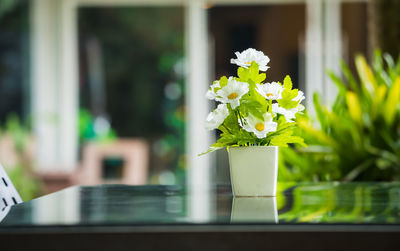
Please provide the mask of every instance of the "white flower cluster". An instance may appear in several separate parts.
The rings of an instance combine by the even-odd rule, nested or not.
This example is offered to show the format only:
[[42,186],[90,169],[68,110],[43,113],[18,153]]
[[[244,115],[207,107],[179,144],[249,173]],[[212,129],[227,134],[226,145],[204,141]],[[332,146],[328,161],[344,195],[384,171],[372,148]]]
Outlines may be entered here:
[[[259,138],[265,138],[268,133],[276,131],[278,123],[272,120],[279,114],[283,115],[288,122],[293,122],[296,113],[305,109],[300,103],[305,98],[303,92],[299,91],[297,96],[291,100],[298,102],[298,106],[292,109],[287,109],[280,107],[277,101],[282,99],[282,93],[284,89],[281,83],[273,82],[269,83],[257,84],[255,90],[268,101],[272,103],[272,115],[269,111],[263,115],[263,121],[249,114],[249,116],[239,120],[239,125],[245,130],[253,133]],[[215,81],[211,86],[206,95],[206,98],[221,102],[216,109],[209,114],[206,120],[206,128],[209,130],[217,129],[225,120],[229,115],[228,103],[233,111],[240,106],[242,97],[249,92],[249,84],[245,82],[241,82],[232,77],[228,77],[227,84],[222,87],[219,81]],[[269,68],[267,65],[270,60],[263,52],[250,48],[241,53],[236,52],[237,59],[231,59],[231,63],[247,69],[254,61],[258,66],[260,71],[265,71]]]
[[260,51],[258,51],[252,48],[249,48],[241,53],[237,52],[235,54],[237,57],[237,59],[231,59],[231,63],[240,66],[244,68],[248,68],[251,64],[253,61],[257,63],[260,71],[266,71],[269,67],[266,65],[268,64],[270,60],[268,56],[264,55],[264,53]]

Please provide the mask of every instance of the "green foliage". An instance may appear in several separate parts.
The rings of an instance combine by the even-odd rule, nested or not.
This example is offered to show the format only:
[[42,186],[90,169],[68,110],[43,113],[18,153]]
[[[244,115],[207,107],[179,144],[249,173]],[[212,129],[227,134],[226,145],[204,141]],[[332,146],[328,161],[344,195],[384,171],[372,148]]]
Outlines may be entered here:
[[16,115],[12,114],[8,118],[5,124],[1,130],[0,140],[4,137],[11,137],[17,162],[12,166],[5,166],[6,171],[13,183],[16,189],[24,201],[33,199],[35,197],[41,194],[42,186],[41,182],[36,178],[33,172],[32,161],[27,155],[26,147],[31,134],[29,126],[27,124],[21,123],[19,119]]
[[239,81],[244,82],[249,82],[250,80],[255,84],[260,83],[266,79],[266,74],[264,73],[259,74],[259,69],[257,63],[256,63],[253,61],[250,67],[247,69],[240,67],[238,69],[237,73],[239,78],[237,78]]
[[282,133],[271,139],[271,144],[275,146],[286,147],[287,147],[289,143],[296,143],[302,146],[306,146],[304,142],[304,139],[298,136],[293,136],[293,130],[287,130],[286,132]]
[[[227,77],[226,76],[222,76],[220,79],[220,87],[222,88],[223,87],[227,85],[228,81]],[[216,87],[216,91],[219,89],[221,88],[218,88],[217,89]]]
[[115,131],[111,128],[104,132],[96,132],[95,128],[94,127],[95,120],[92,115],[88,111],[84,109],[80,109],[79,114],[78,123],[79,135],[79,139],[82,144],[85,140],[91,140],[101,142],[108,142],[116,139],[117,137]]
[[284,108],[287,109],[291,109],[297,107],[297,105],[300,103],[292,100],[298,95],[298,90],[296,89],[291,90],[293,85],[291,79],[289,76],[286,76],[284,80],[284,86],[283,84],[284,89],[282,93],[282,99],[278,100],[279,105]]
[[30,171],[29,169],[28,171],[26,166],[21,164],[17,164],[17,165],[11,168],[7,169],[7,173],[12,181],[16,189],[20,195],[23,201],[31,200],[39,195],[40,195],[41,191],[42,185],[39,180],[36,179]]
[[267,112],[268,107],[266,104],[266,102],[260,102],[249,97],[245,97],[242,99],[242,103],[243,105],[239,107],[239,111],[243,116],[247,116],[252,115],[261,120],[263,119],[263,115]]
[[336,180],[351,181],[356,180],[365,181],[400,180],[400,58],[396,62],[388,55],[383,55],[378,50],[374,57],[372,67],[368,65],[364,57],[359,54],[355,59],[357,78],[351,73],[348,66],[343,62],[341,63],[343,78],[330,72],[328,73],[338,88],[338,94],[334,103],[329,107],[321,104],[318,95],[314,93],[314,105],[317,120],[315,124],[309,117],[305,116],[298,119],[298,134],[303,137],[310,146],[308,150],[298,147],[294,148],[282,149],[281,154],[281,167],[280,180],[305,180],[312,181]]
[[0,6],[0,18],[1,18],[5,15],[11,12],[20,5],[23,4],[23,1],[19,0],[2,0]]

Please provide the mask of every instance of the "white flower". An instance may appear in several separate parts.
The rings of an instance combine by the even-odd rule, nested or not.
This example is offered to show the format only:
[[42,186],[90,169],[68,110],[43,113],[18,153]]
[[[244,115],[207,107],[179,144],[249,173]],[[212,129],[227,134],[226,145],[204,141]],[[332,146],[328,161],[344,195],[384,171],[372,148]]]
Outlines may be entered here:
[[299,101],[300,104],[304,99],[305,99],[304,94],[303,92],[299,90],[298,93],[298,94],[294,99],[293,97],[292,101]]
[[205,126],[207,130],[212,130],[218,128],[224,121],[229,114],[229,111],[226,104],[219,104],[217,108],[213,111],[209,113],[206,119],[206,124]]
[[283,90],[283,89],[282,85],[276,82],[271,82],[273,83],[257,84],[256,87],[257,85],[256,89],[258,93],[267,99],[275,100],[280,99],[282,98],[281,94]]
[[264,55],[263,51],[258,51],[252,48],[249,48],[241,53],[239,52],[234,52],[237,57],[237,59],[231,59],[231,63],[246,68],[248,68],[254,60],[258,65],[260,71],[266,71],[269,67],[266,65],[268,64],[270,60],[268,56]]
[[249,85],[248,83],[236,81],[234,78],[229,78],[228,81],[227,85],[218,90],[216,94],[217,94],[216,100],[223,103],[230,103],[230,104],[233,110],[234,109],[238,106],[240,105],[240,101],[241,97],[249,91]]
[[220,85],[219,81],[215,81],[210,87],[211,89],[208,90],[206,94],[206,98],[212,100],[214,100],[216,97],[215,88],[219,88],[220,86]]
[[296,113],[300,112],[304,110],[304,106],[300,104],[296,107],[291,109],[287,109],[280,107],[278,103],[274,103],[273,105],[272,103],[272,112],[275,114],[283,114],[287,122],[293,122],[293,119],[297,118],[295,117]]
[[255,117],[251,115],[247,117],[245,117],[245,122],[247,122],[243,125],[240,125],[244,128],[243,129],[249,132],[253,132],[257,137],[258,138],[265,138],[269,132],[273,132],[276,131],[277,127],[277,123],[273,121],[272,115],[270,113],[266,113],[262,116],[264,117],[264,121],[260,120]]
[[298,109],[298,113],[299,111],[300,113],[305,110],[305,108],[302,104],[298,104],[298,106],[296,108]]

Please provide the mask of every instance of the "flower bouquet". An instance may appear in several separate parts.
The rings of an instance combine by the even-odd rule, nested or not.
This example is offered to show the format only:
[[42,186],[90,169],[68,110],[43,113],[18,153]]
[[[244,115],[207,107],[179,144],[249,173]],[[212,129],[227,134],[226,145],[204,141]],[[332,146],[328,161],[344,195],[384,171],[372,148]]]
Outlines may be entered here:
[[268,70],[269,59],[263,52],[250,48],[241,53],[236,52],[237,59],[231,59],[231,63],[239,66],[236,77],[229,77],[223,76],[212,84],[206,95],[208,99],[219,102],[217,108],[209,114],[206,120],[206,128],[210,130],[217,129],[221,131],[219,139],[203,154],[227,147],[228,148],[231,173],[231,178],[234,194],[238,196],[275,196],[276,192],[277,166],[278,160],[278,146],[286,147],[291,143],[305,145],[303,138],[293,135],[296,124],[296,114],[303,112],[304,106],[300,104],[305,98],[303,92],[294,88],[291,79],[288,75],[283,79],[283,84],[279,82],[263,83],[266,78],[266,73],[259,73]]

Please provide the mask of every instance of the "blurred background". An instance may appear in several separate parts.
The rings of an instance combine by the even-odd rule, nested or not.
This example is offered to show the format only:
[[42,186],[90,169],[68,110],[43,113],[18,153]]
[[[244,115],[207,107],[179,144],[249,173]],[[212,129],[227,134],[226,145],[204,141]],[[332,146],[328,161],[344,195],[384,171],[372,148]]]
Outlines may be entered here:
[[400,90],[396,81],[400,75],[400,64],[398,58],[400,50],[400,2],[395,0],[216,0],[1,0],[0,7],[0,160],[25,200],[73,185],[91,185],[107,183],[142,184],[170,184],[206,187],[215,183],[229,183],[229,169],[226,152],[221,151],[200,157],[196,155],[206,150],[217,135],[205,131],[203,120],[214,105],[203,98],[210,83],[221,75],[235,75],[235,66],[229,63],[235,52],[251,47],[263,51],[271,60],[266,81],[281,81],[289,73],[297,87],[305,91],[307,113],[301,120],[299,131],[311,147],[304,149],[293,147],[281,150],[279,179],[283,181],[380,180],[400,180]]

